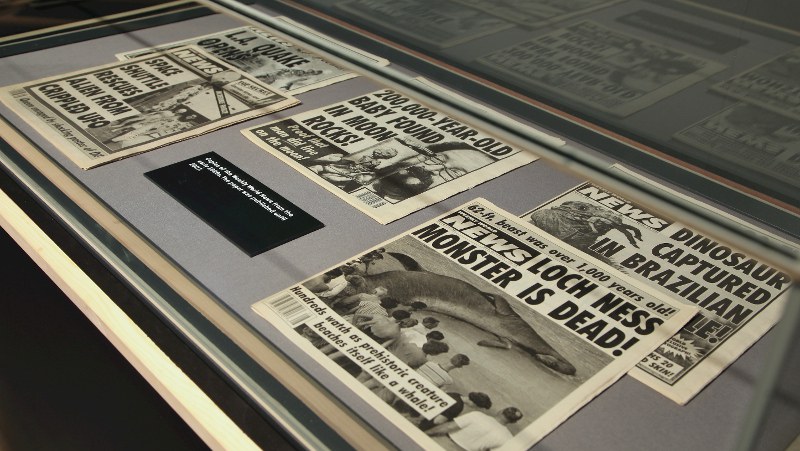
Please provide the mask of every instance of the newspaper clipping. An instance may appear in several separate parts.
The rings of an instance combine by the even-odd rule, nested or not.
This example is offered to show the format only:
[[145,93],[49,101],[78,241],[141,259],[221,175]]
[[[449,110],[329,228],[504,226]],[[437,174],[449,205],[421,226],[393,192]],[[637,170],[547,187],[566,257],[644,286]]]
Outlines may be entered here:
[[273,90],[256,79],[224,63],[195,47],[181,47],[159,54],[3,88],[0,92],[0,99],[49,139],[76,164],[85,169],[143,152],[235,123],[280,110],[298,103],[296,99]]
[[[221,32],[211,34],[150,49],[145,49],[118,55],[121,60],[133,58],[159,51],[186,45],[196,45],[240,70],[249,74],[276,90],[286,91],[291,96],[355,77],[354,73],[348,72],[301,48],[277,36],[254,27],[241,27]],[[337,43],[338,45],[379,65],[388,65],[388,61]]]
[[714,85],[712,89],[719,93],[736,98],[740,100],[800,121],[800,48],[774,59],[723,82]]
[[701,312],[675,335],[643,360],[631,374],[639,380],[680,404],[688,402],[770,328],[777,319],[791,281],[785,273],[680,224],[657,216],[611,192],[588,183],[579,186],[523,215],[524,219],[552,234],[583,253],[601,260],[627,274],[626,280],[641,282],[678,302],[698,306]]
[[743,167],[747,172],[755,170],[769,177],[800,188],[800,122],[796,119],[791,118],[748,104],[737,104],[710,117],[706,118],[675,134],[674,138],[704,152],[709,158],[722,159]]
[[620,2],[622,0],[453,0],[486,12],[490,14],[530,28],[537,28],[558,22],[571,17],[585,13]]
[[482,132],[428,108],[401,94],[387,88],[345,101],[310,111],[285,119],[243,130],[246,137],[379,222],[385,224],[519,167],[536,159],[530,151],[514,148]]
[[[253,309],[286,335],[296,337],[296,344],[335,377],[347,381],[352,390],[397,424],[425,449],[433,449],[434,443],[447,450],[474,449],[527,449],[635,365],[697,312],[694,307],[661,299],[643,290],[635,297],[605,286],[609,280],[625,285],[613,268],[561,246],[558,241],[480,198],[310,279],[255,304]],[[578,269],[588,264],[594,272]]]
[[628,116],[694,84],[723,69],[724,65],[627,34],[619,32],[593,22],[586,21],[539,36],[480,57],[477,61],[491,70],[526,86],[536,86],[551,90],[557,95],[619,117]]
[[502,19],[448,0],[439,0],[434,2],[423,0],[352,0],[337,4],[337,7],[369,23],[413,41],[438,48],[446,48],[510,28],[513,24]]

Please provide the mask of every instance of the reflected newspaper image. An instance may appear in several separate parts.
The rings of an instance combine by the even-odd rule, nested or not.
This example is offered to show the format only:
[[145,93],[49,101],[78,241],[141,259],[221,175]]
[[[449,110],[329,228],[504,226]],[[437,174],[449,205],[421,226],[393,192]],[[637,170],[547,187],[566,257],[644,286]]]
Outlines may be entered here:
[[800,121],[800,47],[752,69],[746,71],[712,87],[714,91],[795,119]]
[[692,85],[723,69],[724,65],[587,21],[554,31],[496,51],[478,58],[477,62],[491,70],[500,72],[499,76],[523,84],[546,88],[565,98],[620,117],[628,116]]
[[[291,96],[355,77],[356,75],[329,63],[320,57],[297,46],[276,35],[254,27],[241,27],[225,31],[165,45],[150,49],[145,49],[118,55],[120,59],[130,59],[151,53],[185,45],[195,45],[239,69],[251,75],[276,90],[285,91]],[[342,49],[378,65],[388,65],[388,61],[337,43]],[[294,22],[281,19],[295,26]]]
[[[548,235],[479,198],[297,285],[254,304],[253,309],[287,336],[293,336],[300,349],[403,430],[424,449],[433,449],[437,443],[442,449],[527,449],[630,369],[695,314],[696,308],[663,300],[642,290],[638,300],[603,286],[600,279],[622,282],[615,270],[598,261],[579,257]],[[594,268],[594,272],[579,270],[582,263]]]
[[510,28],[512,24],[503,19],[488,15],[484,12],[446,0],[439,0],[434,2],[422,0],[352,0],[336,4],[337,7],[352,15],[359,17],[366,22],[413,41],[437,48],[449,47]]
[[522,218],[552,234],[583,253],[604,261],[626,274],[625,279],[643,284],[674,300],[699,307],[701,311],[678,333],[644,359],[631,374],[639,380],[678,403],[687,403],[769,329],[777,320],[791,282],[788,275],[729,246],[717,242],[679,223],[661,218],[613,193],[588,183],[579,186],[525,214]]
[[453,0],[478,9],[495,16],[532,28],[541,27],[561,21],[565,19],[617,3],[623,0],[485,0]]
[[519,167],[536,159],[530,151],[514,148],[494,138],[424,106],[401,94],[385,89],[242,131],[246,137],[286,162],[306,176],[381,223],[385,224]]
[[741,166],[748,172],[755,170],[769,177],[800,187],[800,121],[748,104],[737,104],[717,114],[702,120],[675,134],[674,138],[704,152],[711,158],[720,158]]
[[44,135],[75,163],[85,169],[143,152],[297,104],[297,100],[279,92],[195,47],[182,47],[159,54],[7,87],[0,90],[0,99]]

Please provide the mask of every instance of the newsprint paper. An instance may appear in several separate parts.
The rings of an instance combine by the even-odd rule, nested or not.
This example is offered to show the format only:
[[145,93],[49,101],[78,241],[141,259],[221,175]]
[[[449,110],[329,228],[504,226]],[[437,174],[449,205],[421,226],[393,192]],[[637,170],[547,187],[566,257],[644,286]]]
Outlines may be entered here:
[[768,177],[779,180],[800,188],[800,124],[798,120],[769,111],[756,106],[740,103],[702,120],[675,134],[674,138],[699,150],[708,159],[720,159],[739,165],[745,172],[757,171]]
[[[695,314],[696,308],[662,299],[642,289],[637,300],[603,284],[610,280],[627,287],[615,270],[592,258],[580,257],[557,240],[480,198],[414,229],[306,281],[256,303],[252,308],[287,336],[294,337],[298,346],[332,375],[345,381],[352,390],[400,427],[424,449],[495,449],[527,449],[621,376]],[[578,268],[593,267],[594,274]]]
[[488,15],[484,12],[446,0],[431,1],[427,0],[351,0],[335,4],[336,6],[349,14],[360,18],[364,21],[413,41],[437,48],[446,48],[498,32],[513,27],[513,24],[500,18]]
[[619,0],[484,0],[454,0],[460,3],[474,7],[492,15],[532,28],[542,27],[571,17],[589,12],[622,1]]
[[0,99],[51,141],[76,164],[86,169],[192,137],[238,122],[283,109],[298,103],[296,99],[276,91],[251,76],[236,69],[195,47],[182,47],[158,54],[6,87],[0,90]]
[[790,52],[775,58],[765,63],[713,86],[712,89],[717,92],[795,119],[800,121],[800,47]]
[[546,88],[563,97],[622,118],[647,107],[706,78],[724,68],[722,64],[611,29],[587,20],[504,48],[478,58],[478,63],[526,86],[531,85]]
[[246,137],[379,222],[385,224],[535,160],[535,156],[530,151],[514,148],[482,132],[428,108],[403,95],[388,89],[381,89],[355,98],[241,131]]
[[[639,363],[631,375],[676,402],[683,404],[688,402],[778,321],[791,281],[788,275],[729,246],[715,241],[681,224],[657,216],[615,194],[587,182],[523,215],[523,219],[547,231],[586,255],[602,260],[626,274],[625,280],[643,283],[677,302],[698,306],[701,312],[671,338]],[[680,195],[661,186],[673,195]],[[765,233],[752,228],[753,233]]]
[[[121,60],[133,58],[151,53],[185,45],[196,45],[233,66],[253,76],[274,89],[285,91],[292,96],[358,76],[328,62],[320,57],[275,35],[254,27],[241,27],[169,44],[150,49],[145,49],[116,55]],[[388,60],[376,57],[337,42],[336,44],[352,54],[365,58],[373,64],[383,66],[388,65]],[[295,26],[294,22],[288,22]],[[314,32],[303,28],[308,32]]]

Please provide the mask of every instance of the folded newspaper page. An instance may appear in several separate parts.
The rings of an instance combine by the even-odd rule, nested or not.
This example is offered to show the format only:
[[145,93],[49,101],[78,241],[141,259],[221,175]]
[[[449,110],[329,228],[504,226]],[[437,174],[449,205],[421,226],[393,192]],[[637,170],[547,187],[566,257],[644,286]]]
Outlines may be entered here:
[[186,139],[235,123],[280,110],[298,103],[296,99],[276,91],[249,75],[223,62],[195,47],[182,47],[158,54],[2,88],[0,99],[53,143],[76,164],[86,169]]
[[379,222],[385,224],[533,161],[538,158],[527,150],[514,148],[480,131],[424,106],[405,96],[387,88],[331,105],[241,131],[247,138]]
[[351,0],[335,4],[338,8],[369,23],[416,42],[439,48],[446,48],[513,27],[513,24],[500,18],[488,15],[484,12],[446,0],[429,1],[425,0]]
[[597,23],[586,21],[553,31],[487,54],[477,59],[478,63],[519,83],[548,89],[558,95],[601,111],[620,117],[628,116],[692,85],[723,69],[724,65],[686,52],[613,30]]
[[764,108],[796,120],[800,120],[800,47],[780,56],[713,86],[712,90]]
[[[289,95],[294,95],[340,82],[358,76],[328,62],[322,58],[278,36],[255,27],[241,27],[152,48],[116,55],[122,60],[136,57],[185,45],[196,45],[240,70],[249,74],[276,90],[286,91]],[[388,60],[376,57],[341,43],[335,43],[343,49],[374,64],[384,66],[389,64]],[[284,18],[279,18],[295,26],[300,26]],[[312,30],[302,27],[306,32],[317,34]]]
[[[639,363],[631,375],[676,402],[683,404],[688,402],[776,323],[792,281],[785,273],[735,249],[705,236],[681,224],[658,216],[616,194],[587,183],[575,188],[523,215],[523,219],[557,237],[582,253],[601,260],[626,274],[625,280],[645,284],[670,299],[699,307],[701,312],[671,338]],[[675,195],[681,195],[664,187],[659,187]],[[753,233],[765,233],[754,228]]]
[[[657,297],[653,292],[637,291],[639,297],[625,296],[621,288],[608,289],[604,284],[614,280],[625,286],[616,270],[588,257],[581,257],[552,237],[480,198],[441,216],[306,281],[254,304],[253,309],[286,336],[295,338],[298,347],[318,362],[322,371],[347,382],[352,391],[401,428],[424,449],[496,449],[527,449],[635,365],[695,314],[696,308]],[[593,272],[578,268],[589,265]]]
[[676,133],[673,137],[703,152],[707,157],[731,162],[743,168],[747,172],[756,171],[770,178],[777,179],[800,188],[800,123],[795,119],[752,105],[740,103],[702,120]]
[[542,27],[578,15],[585,13],[620,2],[621,0],[505,0],[498,1],[493,0],[453,0],[455,1],[481,10],[492,15],[532,28]]

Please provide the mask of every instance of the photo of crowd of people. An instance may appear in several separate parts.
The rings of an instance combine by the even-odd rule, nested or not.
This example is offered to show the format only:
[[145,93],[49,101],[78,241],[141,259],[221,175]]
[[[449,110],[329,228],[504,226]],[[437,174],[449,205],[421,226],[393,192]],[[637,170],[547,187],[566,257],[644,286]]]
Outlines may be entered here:
[[[566,367],[533,355],[532,351],[503,336],[511,331],[494,331],[482,312],[470,310],[468,295],[478,293],[491,297],[500,306],[502,292],[410,237],[405,237],[361,256],[308,281],[303,285],[343,318],[411,368],[420,376],[446,393],[455,403],[433,419],[426,419],[408,404],[307,325],[297,326],[296,331],[397,412],[443,447],[450,450],[474,450],[493,449],[505,443],[570,392],[610,362],[608,357],[554,326],[534,312],[519,311],[521,318],[552,345],[552,354],[574,363],[576,367]],[[521,379],[527,381],[524,387],[517,383]],[[440,289],[450,284],[457,288]]]
[[625,273],[625,268],[616,263],[610,258],[591,249],[592,246],[609,233],[614,233],[619,242],[625,242],[637,249],[642,239],[642,232],[635,226],[636,222],[623,220],[624,216],[616,214],[601,206],[582,201],[569,200],[559,203],[553,203],[547,208],[535,210],[525,217],[530,223],[583,252],[606,263]]

